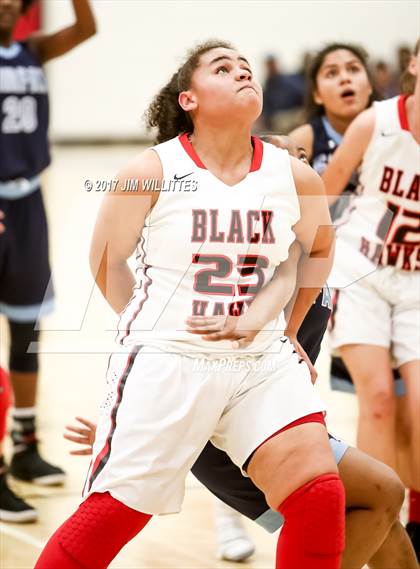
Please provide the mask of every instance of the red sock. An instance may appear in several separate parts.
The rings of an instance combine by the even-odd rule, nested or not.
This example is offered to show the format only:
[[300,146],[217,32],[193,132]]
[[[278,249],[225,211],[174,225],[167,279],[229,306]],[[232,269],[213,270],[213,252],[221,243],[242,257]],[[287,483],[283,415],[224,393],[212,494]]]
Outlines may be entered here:
[[76,512],[65,522],[58,529],[49,540],[36,564],[35,569],[105,569],[126,543],[138,534],[151,518],[150,514],[145,514],[132,509],[115,499],[108,493],[96,493],[91,495],[81,504]]
[[280,506],[277,510],[285,517],[285,522],[281,531],[277,547],[276,564],[276,569],[339,569],[344,548],[345,520],[345,497],[343,484],[337,474],[325,474],[314,479],[293,492]]
[[7,373],[4,369],[0,367],[0,442],[2,442],[4,438],[6,432],[6,428],[7,414],[11,401],[11,395],[9,378]]
[[410,489],[409,492],[409,508],[408,521],[411,522],[420,523],[420,492]]

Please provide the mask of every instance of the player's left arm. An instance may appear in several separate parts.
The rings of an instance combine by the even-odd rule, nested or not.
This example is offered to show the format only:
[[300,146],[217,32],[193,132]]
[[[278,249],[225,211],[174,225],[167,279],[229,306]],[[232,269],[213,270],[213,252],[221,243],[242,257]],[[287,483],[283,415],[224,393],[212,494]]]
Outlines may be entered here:
[[43,63],[60,56],[66,53],[95,34],[96,32],[96,25],[94,15],[89,0],[72,0],[73,8],[76,20],[73,24],[63,29],[51,34],[35,34],[29,38],[28,43],[30,47],[38,56]]
[[334,153],[325,170],[322,176],[330,205],[335,202],[342,193],[349,181],[353,173],[358,167],[362,161],[367,148],[372,137],[375,125],[375,112],[373,107],[364,111],[353,120],[346,132],[340,145]]
[[292,170],[299,199],[301,216],[299,220],[294,227],[296,237],[302,248],[302,253],[298,266],[295,293],[285,312],[287,324],[286,335],[295,340],[299,329],[307,313],[319,294],[327,279],[331,270],[333,262],[335,242],[335,234],[330,216],[323,182],[315,171],[298,160],[291,157]]

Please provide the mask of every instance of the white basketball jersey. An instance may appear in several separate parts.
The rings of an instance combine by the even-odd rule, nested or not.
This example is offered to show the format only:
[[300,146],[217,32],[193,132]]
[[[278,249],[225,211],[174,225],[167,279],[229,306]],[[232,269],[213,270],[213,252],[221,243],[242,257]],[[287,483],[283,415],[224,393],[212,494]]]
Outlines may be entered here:
[[[254,152],[250,172],[242,181],[232,186],[226,185],[206,169],[191,145],[189,137],[185,134],[153,147],[161,161],[163,172],[162,188],[157,203],[146,219],[138,250],[138,275],[142,277],[120,319],[118,340],[122,345],[149,344],[170,351],[201,353],[232,351],[230,341],[208,342],[186,331],[185,319],[191,315],[239,315],[245,311],[259,289],[270,280],[276,267],[287,258],[289,247],[296,237],[292,228],[301,216],[288,153],[253,137]],[[283,334],[285,321],[281,316],[266,326],[265,331],[258,334],[249,351],[262,352]]]
[[[359,194],[354,201],[348,222],[337,229],[338,246],[342,241],[360,254],[371,266],[386,265],[409,271],[420,270],[420,208],[419,193],[420,147],[409,130],[405,106],[406,96],[399,96],[391,99],[375,103],[375,128],[360,169],[359,184]],[[337,259],[338,264],[345,261]]]

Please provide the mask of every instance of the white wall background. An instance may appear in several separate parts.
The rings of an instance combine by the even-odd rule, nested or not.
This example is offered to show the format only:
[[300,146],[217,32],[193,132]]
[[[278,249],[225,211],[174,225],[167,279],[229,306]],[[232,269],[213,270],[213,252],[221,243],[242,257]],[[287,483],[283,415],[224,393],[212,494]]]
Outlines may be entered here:
[[[298,65],[302,51],[317,49],[324,43],[337,40],[362,43],[374,57],[383,57],[393,61],[395,47],[402,43],[414,44],[420,32],[420,3],[416,0],[353,1],[286,0],[94,0],[93,4],[98,24],[98,35],[77,49],[47,66],[52,98],[52,139],[109,138],[135,137],[144,134],[142,114],[156,91],[165,83],[182,59],[186,48],[209,37],[217,37],[231,41],[247,56],[260,78],[262,72],[261,61],[267,52],[278,54],[286,70]],[[46,0],[44,4],[44,23],[47,30],[57,29],[72,21],[71,1],[67,0]]]

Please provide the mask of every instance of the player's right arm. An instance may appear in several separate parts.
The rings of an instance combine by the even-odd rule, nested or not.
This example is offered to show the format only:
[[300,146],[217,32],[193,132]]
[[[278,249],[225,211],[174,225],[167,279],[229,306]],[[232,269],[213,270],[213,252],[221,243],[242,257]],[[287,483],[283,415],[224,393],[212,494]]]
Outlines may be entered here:
[[54,33],[37,33],[31,36],[28,41],[29,46],[38,56],[43,63],[60,56],[66,53],[81,43],[85,41],[96,33],[96,25],[94,15],[89,0],[72,0],[75,19],[74,23]]
[[375,111],[373,107],[364,111],[355,118],[348,128],[341,143],[335,151],[322,176],[328,198],[329,204],[334,203],[344,190],[354,172],[360,164],[372,137],[375,125]]
[[[157,179],[157,186],[161,187],[162,177],[162,170],[160,161],[157,154],[153,150],[149,149],[137,157],[120,172],[117,177],[118,181],[116,192],[108,194],[103,199],[97,218],[93,234],[90,251],[90,267],[95,280],[103,295],[115,312],[119,313],[124,309],[131,297],[135,279],[128,265],[127,261],[134,252],[143,229],[146,216],[158,199],[159,192],[149,191],[142,191],[144,179]],[[138,191],[134,193],[125,191],[128,181],[138,180]]]

